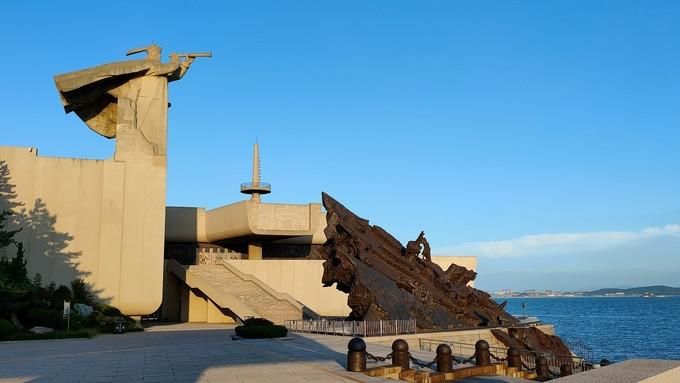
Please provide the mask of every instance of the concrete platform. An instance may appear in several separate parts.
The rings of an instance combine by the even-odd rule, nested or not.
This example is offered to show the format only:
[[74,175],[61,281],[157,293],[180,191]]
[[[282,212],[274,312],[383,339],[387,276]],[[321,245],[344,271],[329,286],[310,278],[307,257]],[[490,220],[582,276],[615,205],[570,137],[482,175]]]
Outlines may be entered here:
[[680,361],[662,360],[657,360],[635,359],[614,364],[575,375],[554,380],[557,383],[578,383],[582,382],[593,383],[608,383],[612,382],[623,383],[675,383],[680,382]]

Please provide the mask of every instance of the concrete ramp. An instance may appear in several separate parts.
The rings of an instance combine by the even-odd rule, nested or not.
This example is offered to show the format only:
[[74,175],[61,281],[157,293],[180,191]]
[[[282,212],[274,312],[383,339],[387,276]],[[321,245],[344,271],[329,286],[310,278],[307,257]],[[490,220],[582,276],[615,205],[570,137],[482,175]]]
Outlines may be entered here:
[[242,319],[249,317],[260,317],[281,325],[285,320],[302,319],[303,306],[288,294],[277,292],[260,280],[249,274],[244,274],[232,265],[225,263],[210,265],[198,265],[184,266],[171,259],[168,263],[168,270],[176,275],[190,288],[199,290],[218,306],[232,312]]

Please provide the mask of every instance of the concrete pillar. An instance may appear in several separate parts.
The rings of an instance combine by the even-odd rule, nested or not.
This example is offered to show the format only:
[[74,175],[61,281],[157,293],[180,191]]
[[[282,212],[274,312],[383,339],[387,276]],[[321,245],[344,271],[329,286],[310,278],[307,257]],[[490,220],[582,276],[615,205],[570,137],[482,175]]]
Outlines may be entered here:
[[251,260],[261,260],[262,258],[262,244],[260,243],[249,243],[248,246],[248,259]]

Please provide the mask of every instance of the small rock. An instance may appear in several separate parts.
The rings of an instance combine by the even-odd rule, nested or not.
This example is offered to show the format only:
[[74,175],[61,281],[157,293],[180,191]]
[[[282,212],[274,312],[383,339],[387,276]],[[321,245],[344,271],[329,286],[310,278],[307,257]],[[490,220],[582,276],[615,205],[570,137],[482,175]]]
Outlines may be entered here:
[[36,326],[32,328],[29,331],[36,334],[44,334],[49,333],[54,331],[54,329],[48,327]]

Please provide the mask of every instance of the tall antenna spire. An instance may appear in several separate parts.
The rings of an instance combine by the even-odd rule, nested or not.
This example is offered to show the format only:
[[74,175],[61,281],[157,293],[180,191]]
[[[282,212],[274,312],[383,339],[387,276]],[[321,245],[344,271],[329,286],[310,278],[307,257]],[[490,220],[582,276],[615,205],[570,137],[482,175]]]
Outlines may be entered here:
[[260,172],[259,143],[256,137],[256,142],[253,147],[252,172],[252,179],[250,183],[241,184],[241,192],[245,194],[250,194],[253,201],[260,202],[260,194],[267,194],[271,192],[271,184],[259,182],[261,174]]

